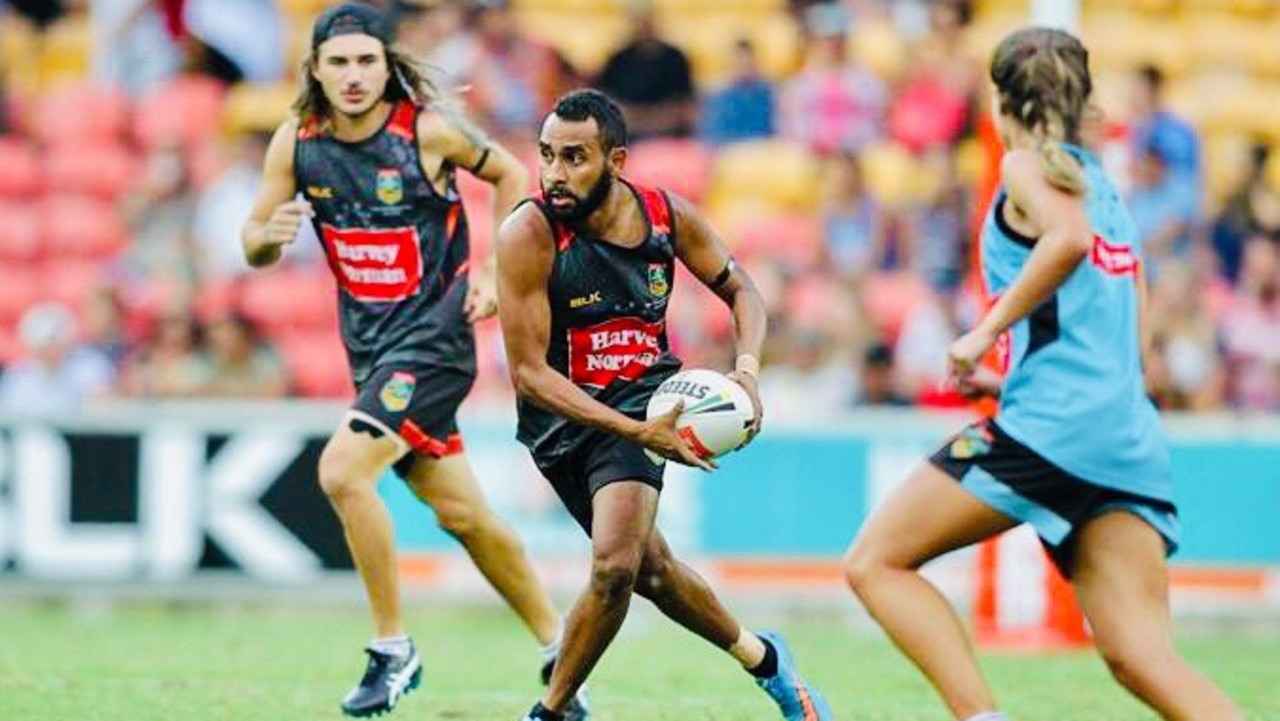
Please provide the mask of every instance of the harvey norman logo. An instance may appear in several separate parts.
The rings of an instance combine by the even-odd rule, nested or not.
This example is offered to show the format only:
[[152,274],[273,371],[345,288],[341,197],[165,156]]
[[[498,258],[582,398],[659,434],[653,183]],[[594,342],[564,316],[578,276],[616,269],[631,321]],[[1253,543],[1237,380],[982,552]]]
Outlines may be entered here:
[[627,317],[610,320],[587,328],[569,330],[570,379],[577,384],[594,387],[604,387],[617,380],[630,381],[640,377],[644,371],[655,364],[662,353],[661,341],[663,322],[649,323],[639,318]]
[[322,237],[339,285],[351,296],[358,300],[372,302],[392,302],[402,300],[417,293],[422,280],[423,264],[418,234],[415,228],[365,229],[342,229],[327,224],[322,227]]

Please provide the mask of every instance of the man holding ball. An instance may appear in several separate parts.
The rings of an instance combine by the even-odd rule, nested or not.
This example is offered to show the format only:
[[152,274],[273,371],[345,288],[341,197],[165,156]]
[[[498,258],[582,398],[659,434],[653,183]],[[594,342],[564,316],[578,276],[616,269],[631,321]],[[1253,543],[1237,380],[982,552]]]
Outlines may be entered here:
[[499,309],[513,379],[519,395],[519,439],[529,448],[538,467],[592,541],[592,578],[568,617],[561,653],[545,696],[526,716],[524,721],[557,721],[622,625],[633,591],[649,599],[668,617],[734,656],[778,705],[786,721],[827,721],[833,717],[824,698],[801,679],[781,637],[744,630],[694,571],[674,558],[655,521],[664,465],[644,452],[711,471],[715,464],[694,451],[675,429],[682,406],[645,421],[646,403],[660,384],[678,370],[681,362],[669,351],[664,322],[677,258],[732,309],[739,357],[731,378],[742,386],[756,406],[752,434],[759,429],[761,411],[756,382],[767,317],[761,296],[701,214],[685,200],[623,180],[627,130],[621,111],[611,99],[596,90],[577,90],[562,97],[544,121],[539,139],[541,195],[518,206],[501,226],[497,239]]

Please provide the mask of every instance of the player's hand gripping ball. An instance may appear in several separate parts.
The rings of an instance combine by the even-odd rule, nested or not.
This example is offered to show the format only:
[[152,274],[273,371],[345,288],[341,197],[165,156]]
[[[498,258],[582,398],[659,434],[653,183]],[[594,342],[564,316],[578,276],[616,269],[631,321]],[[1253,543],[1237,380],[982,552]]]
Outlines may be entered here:
[[748,393],[739,385],[719,372],[702,369],[693,369],[677,373],[661,384],[651,397],[647,407],[647,418],[652,419],[670,411],[678,403],[683,401],[684,406],[676,422],[677,432],[694,451],[703,459],[719,457],[743,447],[750,440],[749,429],[754,418],[754,408]]

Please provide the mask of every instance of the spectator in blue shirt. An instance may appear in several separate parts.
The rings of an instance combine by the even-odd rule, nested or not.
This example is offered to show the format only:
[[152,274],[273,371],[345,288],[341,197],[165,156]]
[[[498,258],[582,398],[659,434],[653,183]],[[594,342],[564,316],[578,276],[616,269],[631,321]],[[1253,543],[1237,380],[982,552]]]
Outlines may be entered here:
[[753,46],[748,39],[740,39],[734,45],[732,77],[726,85],[707,96],[703,103],[701,137],[708,143],[716,145],[769,136],[775,133],[775,100],[773,85],[761,76]]
[[1148,277],[1154,280],[1161,264],[1172,260],[1189,261],[1191,253],[1191,235],[1199,216],[1197,191],[1173,170],[1173,165],[1163,146],[1153,143],[1145,147],[1136,159],[1133,186],[1127,204],[1142,241]]
[[1201,185],[1200,141],[1197,132],[1189,122],[1164,107],[1162,97],[1165,80],[1162,72],[1155,66],[1147,65],[1139,69],[1133,100],[1134,119],[1133,123],[1132,142],[1135,158],[1150,147],[1159,147],[1169,171],[1178,181],[1188,184],[1195,191],[1198,203]]

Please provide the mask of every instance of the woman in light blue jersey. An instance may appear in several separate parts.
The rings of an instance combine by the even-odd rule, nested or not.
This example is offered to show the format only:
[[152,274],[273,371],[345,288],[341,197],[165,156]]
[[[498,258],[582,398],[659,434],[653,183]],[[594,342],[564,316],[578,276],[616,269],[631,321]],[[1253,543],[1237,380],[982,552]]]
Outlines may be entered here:
[[[991,67],[993,111],[1005,145],[1001,185],[981,237],[982,274],[995,301],[977,326],[949,348],[950,377],[963,392],[991,391],[1001,397],[996,417],[971,426],[947,442],[875,512],[848,553],[844,571],[853,590],[897,644],[929,678],[957,720],[1003,721],[953,608],[916,570],[931,559],[1025,523],[1033,525],[1054,561],[1073,584],[1101,654],[1119,683],[1170,721],[1240,721],[1241,713],[1221,691],[1182,661],[1172,643],[1165,558],[1177,545],[1176,511],[1171,500],[1169,458],[1155,410],[1145,396],[1141,365],[1144,289],[1140,240],[1117,192],[1092,153],[1077,145],[1091,90],[1086,50],[1074,36],[1058,30],[1031,28],[1012,33],[996,48]],[[996,346],[1008,370],[1002,384],[988,382],[979,371],[979,360]]]

